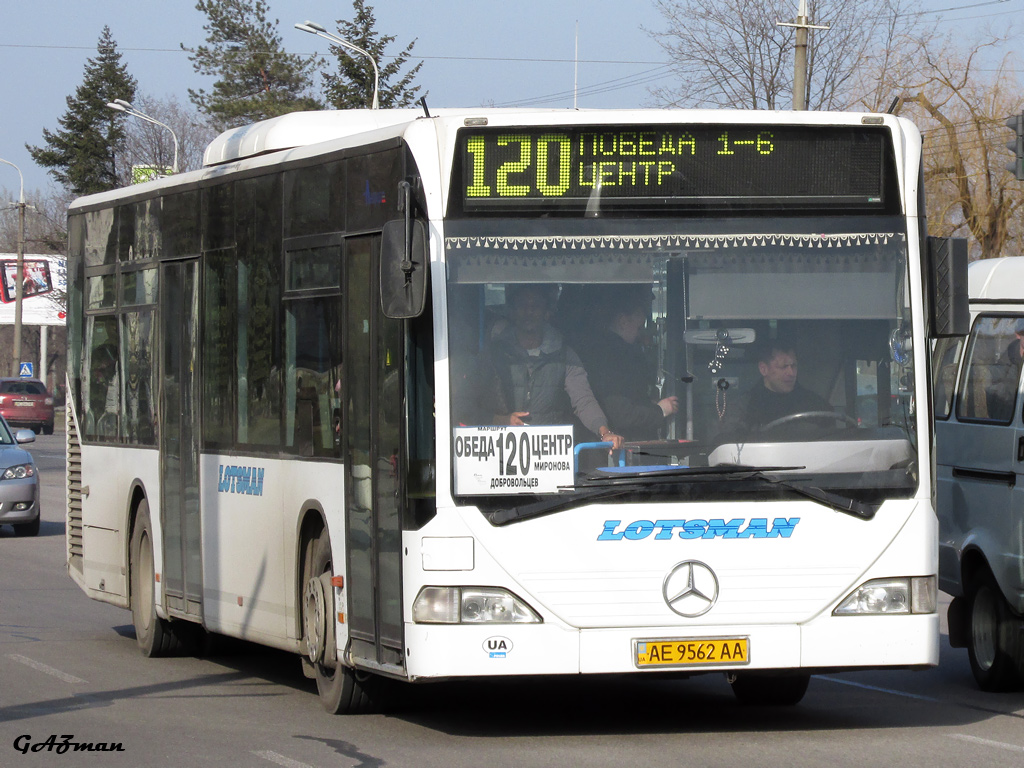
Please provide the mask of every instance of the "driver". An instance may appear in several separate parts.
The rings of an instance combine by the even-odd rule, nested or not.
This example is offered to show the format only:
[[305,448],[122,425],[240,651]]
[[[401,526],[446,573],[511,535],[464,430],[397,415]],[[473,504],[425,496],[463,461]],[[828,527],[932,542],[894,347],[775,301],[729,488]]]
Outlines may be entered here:
[[784,340],[778,339],[764,343],[757,356],[758,369],[763,381],[754,387],[745,400],[737,417],[737,425],[749,431],[756,431],[778,419],[796,414],[814,412],[828,412],[832,410],[826,401],[815,393],[797,384],[798,364],[794,347]]

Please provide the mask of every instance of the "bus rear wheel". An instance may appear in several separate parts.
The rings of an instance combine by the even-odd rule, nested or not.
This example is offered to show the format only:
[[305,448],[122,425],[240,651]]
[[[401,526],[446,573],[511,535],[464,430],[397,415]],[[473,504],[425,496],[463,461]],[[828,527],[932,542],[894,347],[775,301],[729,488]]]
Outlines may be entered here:
[[1020,685],[1021,678],[1016,662],[1021,620],[1014,617],[993,578],[987,572],[972,583],[969,595],[967,647],[971,668],[979,688],[991,692],[1012,690]]
[[374,682],[373,676],[346,666],[337,658],[334,626],[337,610],[334,601],[334,589],[331,583],[333,564],[329,535],[326,527],[312,546],[312,554],[304,569],[304,584],[302,598],[302,616],[306,655],[303,660],[304,666],[312,668],[322,706],[330,714],[351,714],[370,712],[374,706],[368,691]]
[[728,675],[728,680],[734,694],[739,702],[744,705],[779,706],[793,706],[800,702],[806,693],[811,675],[803,673],[771,673],[741,672]]
[[138,508],[130,544],[130,591],[131,609],[137,642],[142,653],[148,657],[164,656],[180,651],[182,643],[170,622],[159,617],[156,612],[155,571],[152,539],[152,525],[150,519],[148,501],[142,500]]

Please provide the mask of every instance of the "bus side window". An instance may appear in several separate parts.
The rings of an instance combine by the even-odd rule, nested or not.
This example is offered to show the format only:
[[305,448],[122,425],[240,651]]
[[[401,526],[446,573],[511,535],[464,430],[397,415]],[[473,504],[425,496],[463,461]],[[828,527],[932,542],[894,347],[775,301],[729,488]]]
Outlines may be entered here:
[[90,317],[87,325],[89,338],[88,355],[85,365],[86,374],[85,413],[85,436],[94,439],[116,440],[119,436],[118,424],[121,407],[120,388],[120,355],[117,316],[112,315]]

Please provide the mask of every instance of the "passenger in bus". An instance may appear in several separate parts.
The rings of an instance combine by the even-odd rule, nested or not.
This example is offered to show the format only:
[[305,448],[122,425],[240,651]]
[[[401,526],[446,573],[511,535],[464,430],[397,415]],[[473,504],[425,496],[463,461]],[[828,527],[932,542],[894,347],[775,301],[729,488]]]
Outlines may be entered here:
[[118,413],[120,409],[120,402],[117,348],[110,343],[101,345],[93,350],[90,365],[90,377],[88,423],[91,433],[108,436],[116,433]]
[[761,379],[741,402],[740,407],[731,417],[727,414],[724,420],[725,432],[743,431],[747,433],[761,431],[765,426],[785,417],[803,413],[828,412],[832,410],[824,398],[797,384],[798,366],[796,351],[792,344],[784,340],[775,340],[764,343],[757,352],[758,369]]
[[592,392],[585,369],[576,353],[564,343],[561,333],[549,324],[555,301],[553,286],[521,285],[506,288],[506,302],[509,324],[483,352],[475,381],[475,392],[471,395],[477,420],[483,423],[515,425],[572,424],[574,415],[595,438],[612,443],[614,448],[620,448],[623,438],[611,430],[604,412]]
[[651,309],[652,295],[648,285],[611,287],[598,293],[598,306],[611,307],[607,324],[595,333],[582,334],[575,343],[597,400],[608,417],[610,427],[630,441],[649,441],[663,437],[668,419],[679,410],[678,397],[670,396],[659,399],[655,387],[657,373],[655,364],[641,347],[641,336]]

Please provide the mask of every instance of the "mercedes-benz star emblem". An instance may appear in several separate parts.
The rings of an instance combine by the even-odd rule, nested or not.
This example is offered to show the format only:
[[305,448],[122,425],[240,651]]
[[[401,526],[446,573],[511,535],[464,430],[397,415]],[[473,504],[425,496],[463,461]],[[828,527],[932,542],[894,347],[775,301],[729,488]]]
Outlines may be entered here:
[[666,576],[663,587],[664,599],[671,610],[682,616],[691,618],[703,615],[711,609],[717,600],[719,587],[715,574],[706,564],[692,559],[678,564]]

